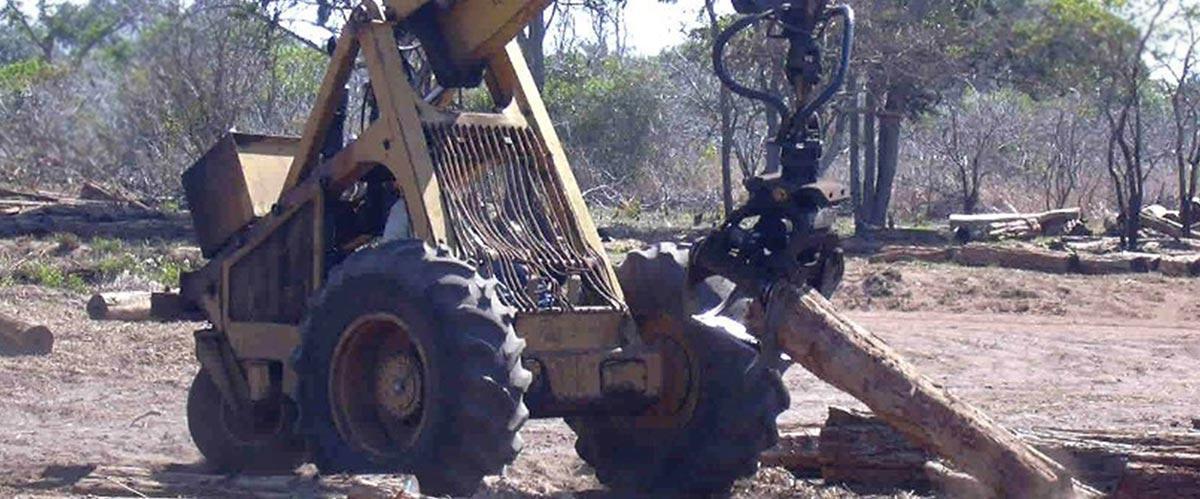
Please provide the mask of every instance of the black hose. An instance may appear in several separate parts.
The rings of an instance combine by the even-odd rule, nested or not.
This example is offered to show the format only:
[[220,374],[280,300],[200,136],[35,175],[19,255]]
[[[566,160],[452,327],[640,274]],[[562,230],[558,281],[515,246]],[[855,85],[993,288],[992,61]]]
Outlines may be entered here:
[[735,94],[751,99],[761,101],[777,110],[781,117],[789,115],[789,109],[782,99],[770,93],[750,88],[742,85],[729,75],[724,62],[724,51],[727,44],[732,38],[745,29],[774,14],[775,10],[768,10],[763,12],[738,19],[720,33],[715,40],[712,55],[714,72],[720,81]]
[[842,16],[846,24],[843,30],[841,53],[838,69],[833,79],[813,101],[797,112],[792,122],[801,126],[806,123],[809,117],[828,102],[844,84],[848,71],[852,54],[855,26],[855,15],[853,9],[848,5],[843,4],[831,8],[830,12]]

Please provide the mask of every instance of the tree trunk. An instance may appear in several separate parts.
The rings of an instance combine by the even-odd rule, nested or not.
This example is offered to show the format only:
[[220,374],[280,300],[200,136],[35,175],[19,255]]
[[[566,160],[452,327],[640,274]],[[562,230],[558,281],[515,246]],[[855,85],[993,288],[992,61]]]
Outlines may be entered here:
[[732,123],[731,95],[728,89],[723,86],[720,91],[719,101],[721,122],[720,153],[722,188],[723,214],[727,217],[733,212],[733,201],[731,160],[734,134]]
[[851,71],[847,86],[854,92],[853,103],[853,108],[850,115],[849,128],[850,139],[849,152],[849,170],[850,191],[854,213],[855,233],[860,232],[862,224],[861,209],[863,197],[860,157],[862,126],[861,111],[864,106],[862,96],[858,88],[856,75]]
[[865,224],[873,225],[873,219],[871,213],[876,200],[877,162],[876,134],[877,110],[877,102],[873,94],[868,90],[865,97],[865,108],[863,116],[863,132],[862,143],[864,158],[863,165],[864,169],[862,181],[862,204],[859,209],[861,219]]
[[541,11],[531,20],[524,33],[518,35],[517,39],[524,55],[535,83],[539,91],[544,90],[545,74],[545,61],[544,42],[546,34],[545,13]]
[[973,407],[958,399],[924,376],[882,340],[843,316],[819,293],[782,282],[772,288],[765,313],[765,330],[774,333],[780,349],[819,378],[845,391],[866,404],[881,418],[896,428],[913,442],[942,456],[1003,497],[1038,497],[1045,498],[1090,497],[1098,494],[1072,480],[1071,475],[1060,465],[1026,444]]
[[880,117],[878,148],[878,157],[876,191],[871,216],[872,224],[879,226],[885,226],[890,203],[891,193],[897,171],[899,150],[900,129],[902,120],[907,104],[908,93],[907,89],[897,87],[889,90],[884,110]]

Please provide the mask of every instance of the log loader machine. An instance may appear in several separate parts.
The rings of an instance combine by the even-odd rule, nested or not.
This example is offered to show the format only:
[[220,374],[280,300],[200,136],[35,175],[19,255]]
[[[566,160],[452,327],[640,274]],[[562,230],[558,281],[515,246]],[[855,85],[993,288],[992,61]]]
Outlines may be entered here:
[[[713,69],[734,93],[763,101],[787,117],[771,142],[781,157],[779,166],[747,181],[748,202],[695,246],[664,244],[633,254],[617,269],[610,263],[528,67],[513,38],[550,0],[364,0],[329,47],[331,61],[300,139],[229,133],[184,174],[182,180],[206,266],[181,276],[181,294],[212,326],[194,333],[200,368],[188,395],[188,423],[195,443],[211,466],[230,471],[276,471],[312,461],[322,472],[404,472],[414,474],[426,494],[471,494],[485,475],[501,472],[523,447],[518,431],[528,418],[563,417],[578,436],[576,449],[604,485],[625,491],[726,491],[736,479],[754,473],[761,452],[776,443],[776,418],[790,403],[779,374],[785,357],[742,325],[743,298],[761,296],[767,284],[782,277],[832,294],[841,277],[841,254],[830,228],[830,208],[845,197],[840,187],[816,179],[822,146],[817,111],[833,97],[845,75],[853,33],[853,13],[820,0],[734,0],[741,16],[715,40]],[[790,43],[782,68],[796,93],[785,98],[742,86],[724,68],[724,50],[731,37],[761,22]],[[492,105],[490,112],[465,112],[453,96],[470,89],[486,93]],[[821,51],[827,25],[841,25],[840,58],[831,69]],[[363,64],[368,83],[352,90],[348,83]],[[361,90],[359,113],[347,111],[348,96]]]

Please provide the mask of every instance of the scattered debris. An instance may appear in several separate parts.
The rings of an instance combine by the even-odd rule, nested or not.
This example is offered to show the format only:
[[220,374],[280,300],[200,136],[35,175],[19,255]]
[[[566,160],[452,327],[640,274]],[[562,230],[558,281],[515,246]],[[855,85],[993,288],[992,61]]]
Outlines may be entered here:
[[28,324],[23,321],[4,315],[0,315],[0,355],[45,355],[51,353],[53,347],[54,337],[50,330],[45,326]]
[[72,493],[90,496],[151,497],[203,496],[208,497],[320,497],[332,495],[359,497],[421,497],[412,491],[415,479],[406,475],[341,475],[323,476],[301,473],[277,476],[208,474],[198,471],[154,470],[141,467],[123,466],[98,466],[69,486]]
[[0,187],[0,237],[68,233],[83,237],[114,237],[130,239],[173,239],[191,237],[191,224],[187,214],[170,214],[152,209],[142,202],[117,190],[89,182],[85,183],[78,197],[42,192],[26,192]]

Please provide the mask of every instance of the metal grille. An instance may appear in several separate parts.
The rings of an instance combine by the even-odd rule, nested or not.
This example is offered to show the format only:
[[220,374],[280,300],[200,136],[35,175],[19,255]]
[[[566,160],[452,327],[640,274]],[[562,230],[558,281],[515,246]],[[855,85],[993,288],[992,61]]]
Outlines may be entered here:
[[568,203],[548,152],[538,135],[524,127],[429,124],[425,130],[448,218],[454,234],[454,250],[461,256],[476,262],[481,273],[494,275],[504,284],[507,301],[522,311],[557,309],[568,310],[581,306],[623,307],[608,276],[605,261],[586,242]]

